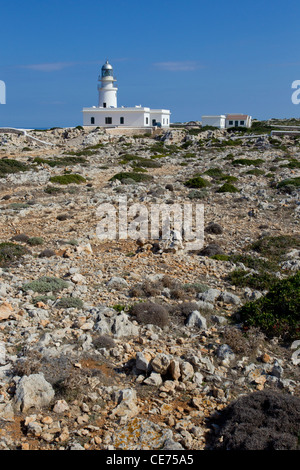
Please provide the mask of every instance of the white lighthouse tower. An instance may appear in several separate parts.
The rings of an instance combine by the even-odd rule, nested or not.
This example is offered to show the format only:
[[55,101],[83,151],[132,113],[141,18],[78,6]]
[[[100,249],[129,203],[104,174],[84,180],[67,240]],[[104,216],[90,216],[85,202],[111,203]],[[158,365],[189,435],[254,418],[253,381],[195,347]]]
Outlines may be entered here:
[[101,72],[101,76],[99,76],[98,90],[99,94],[99,99],[98,106],[102,108],[117,108],[117,92],[118,88],[113,86],[116,81],[113,76],[113,69],[107,60],[106,63],[102,67]]

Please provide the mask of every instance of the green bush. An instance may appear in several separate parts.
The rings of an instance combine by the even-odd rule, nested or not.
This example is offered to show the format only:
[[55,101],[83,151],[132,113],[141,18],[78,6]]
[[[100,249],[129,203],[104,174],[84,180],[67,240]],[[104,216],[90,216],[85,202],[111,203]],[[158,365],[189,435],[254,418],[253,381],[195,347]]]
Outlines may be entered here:
[[260,328],[268,337],[281,336],[287,339],[300,339],[300,271],[297,274],[286,279],[282,280],[276,280],[270,288],[269,292],[264,296],[255,301],[247,303],[239,309],[238,314],[245,327],[255,326]]
[[27,242],[30,246],[35,246],[42,245],[44,242],[43,238],[39,237],[32,237],[28,239]]
[[210,185],[209,181],[208,181],[203,178],[199,176],[196,176],[188,180],[184,183],[185,186],[189,188],[193,188],[197,189],[198,188],[202,188],[206,187]]
[[81,299],[73,297],[64,297],[60,299],[56,305],[57,308],[66,308],[64,309],[71,308],[75,308],[82,309],[83,307],[83,302]]
[[67,174],[63,175],[60,175],[54,176],[50,178],[50,182],[55,183],[57,183],[65,185],[74,183],[75,184],[79,184],[83,182],[86,182],[86,179],[80,175],[76,174]]
[[264,160],[260,159],[254,159],[240,158],[242,159],[237,159],[232,161],[232,165],[236,166],[238,165],[242,165],[251,166],[249,165],[260,166],[263,162],[264,164]]
[[150,175],[147,175],[143,173],[129,172],[122,172],[118,173],[111,178],[110,177],[110,181],[114,181],[117,180],[121,181],[129,179],[139,183],[140,182],[147,182],[152,180],[154,178]]
[[281,235],[279,236],[269,236],[263,237],[253,243],[250,247],[253,250],[257,252],[261,255],[275,261],[279,262],[283,256],[286,252],[292,249],[300,249],[300,236]]
[[0,159],[0,177],[4,177],[8,175],[9,174],[16,173],[21,171],[25,171],[29,170],[29,167],[25,164],[21,162],[14,159],[13,159],[4,158]]
[[55,277],[51,277],[45,276],[37,280],[29,282],[23,285],[23,290],[26,291],[31,290],[38,293],[57,292],[67,288],[69,285],[67,282],[61,279]]
[[73,156],[68,156],[64,157],[55,159],[44,159],[40,157],[38,157],[34,158],[33,163],[42,164],[46,164],[51,167],[60,166],[77,165],[75,164],[81,163],[81,164],[86,162],[86,159],[84,158]]
[[234,193],[239,192],[239,189],[237,188],[233,185],[227,182],[228,183],[225,183],[215,192],[220,193],[225,193],[229,192],[230,193]]
[[277,278],[273,274],[263,271],[253,274],[249,272],[242,269],[237,269],[229,273],[228,279],[233,285],[241,287],[249,287],[256,290],[267,290],[273,285]]
[[299,188],[300,186],[300,177],[294,177],[296,178],[292,178],[286,179],[282,181],[277,184],[277,188],[280,189],[284,190],[284,189],[292,187],[290,188],[292,189]]
[[13,262],[17,260],[29,252],[24,246],[11,242],[2,242],[4,243],[0,243],[0,266],[4,267]]

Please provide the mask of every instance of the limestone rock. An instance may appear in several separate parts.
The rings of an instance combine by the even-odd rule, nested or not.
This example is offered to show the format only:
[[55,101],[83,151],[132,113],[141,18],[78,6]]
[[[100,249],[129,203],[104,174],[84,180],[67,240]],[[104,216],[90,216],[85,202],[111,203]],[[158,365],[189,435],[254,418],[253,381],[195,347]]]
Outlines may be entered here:
[[27,376],[23,376],[17,384],[14,397],[13,399],[16,409],[25,412],[33,407],[37,408],[41,408],[50,404],[55,394],[53,389],[51,385],[47,382],[42,374],[34,374]]

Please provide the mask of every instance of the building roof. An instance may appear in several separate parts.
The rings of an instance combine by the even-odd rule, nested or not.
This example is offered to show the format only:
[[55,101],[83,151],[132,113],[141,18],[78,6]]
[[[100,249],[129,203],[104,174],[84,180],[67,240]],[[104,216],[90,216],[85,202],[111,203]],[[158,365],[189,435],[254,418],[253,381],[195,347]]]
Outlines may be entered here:
[[112,68],[112,67],[109,63],[107,59],[106,62],[102,67],[103,70],[109,70],[107,69],[111,70]]
[[227,114],[226,117],[227,119],[234,120],[245,120],[249,117],[251,116],[244,114]]

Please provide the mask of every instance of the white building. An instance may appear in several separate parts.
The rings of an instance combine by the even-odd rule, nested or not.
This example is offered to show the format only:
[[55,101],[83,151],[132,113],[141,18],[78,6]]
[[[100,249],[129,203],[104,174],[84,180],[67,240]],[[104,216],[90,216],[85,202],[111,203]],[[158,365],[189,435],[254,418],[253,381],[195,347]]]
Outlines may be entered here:
[[244,114],[227,114],[226,117],[226,128],[235,127],[245,127],[250,128],[252,124],[252,117],[248,115]]
[[211,126],[216,127],[224,130],[226,121],[226,116],[224,115],[217,115],[215,116],[202,116],[202,127],[207,126]]
[[89,107],[83,108],[83,126],[113,127],[136,128],[148,128],[156,126],[166,128],[170,127],[170,110],[162,109],[151,109],[148,107],[137,106],[133,107],[117,107],[117,92],[118,88],[115,85],[116,80],[113,75],[113,67],[106,61],[101,70],[101,76],[99,76],[98,91],[99,95],[98,106]]
[[244,114],[225,114],[227,115],[207,116],[202,116],[202,126],[211,126],[222,129],[234,127],[245,127],[250,128],[252,124],[252,117],[248,115]]

